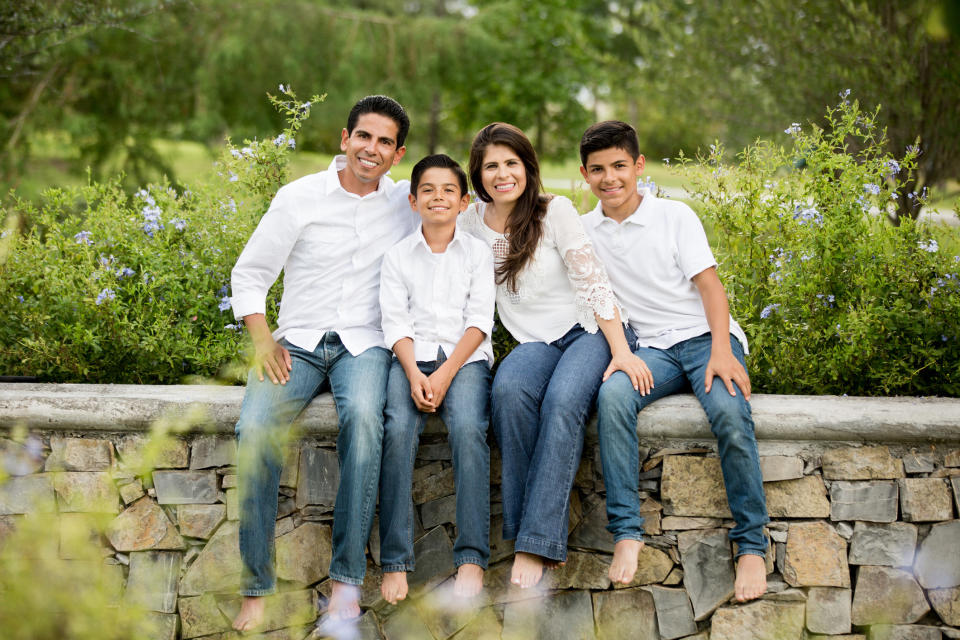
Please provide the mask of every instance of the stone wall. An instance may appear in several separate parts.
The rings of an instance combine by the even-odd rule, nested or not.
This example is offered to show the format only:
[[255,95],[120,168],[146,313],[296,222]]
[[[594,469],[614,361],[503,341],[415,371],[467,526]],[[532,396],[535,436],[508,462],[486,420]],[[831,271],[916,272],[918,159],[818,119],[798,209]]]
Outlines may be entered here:
[[[960,400],[756,396],[753,401],[770,521],[769,592],[761,600],[745,605],[733,604],[733,553],[726,535],[732,524],[723,489],[715,443],[693,397],[680,396],[657,402],[639,417],[642,504],[648,536],[634,584],[614,589],[606,576],[613,544],[606,523],[596,432],[591,428],[571,500],[568,564],[547,574],[541,589],[522,591],[508,585],[511,545],[500,538],[499,457],[494,447],[492,470],[492,562],[480,608],[452,609],[446,594],[453,573],[454,491],[450,454],[440,423],[430,422],[421,444],[415,477],[417,571],[410,576],[413,597],[397,608],[379,599],[379,546],[375,528],[371,539],[359,638],[505,638],[796,639],[817,637],[887,639],[960,638]],[[243,393],[239,388],[0,384],[0,457],[11,478],[0,489],[0,538],[45,504],[54,505],[62,525],[106,513],[110,524],[99,539],[106,566],[117,574],[120,600],[138,603],[154,613],[162,638],[226,638],[238,601],[236,450],[231,433]],[[296,443],[289,444],[281,485],[276,537],[281,593],[270,599],[266,637],[300,639],[308,634],[329,593],[330,525],[338,475],[335,450],[336,416],[330,397],[324,394],[303,414]],[[163,446],[147,448],[150,425],[178,433]],[[137,475],[143,455],[153,458],[153,473]],[[62,539],[59,553],[69,559],[70,546]]]

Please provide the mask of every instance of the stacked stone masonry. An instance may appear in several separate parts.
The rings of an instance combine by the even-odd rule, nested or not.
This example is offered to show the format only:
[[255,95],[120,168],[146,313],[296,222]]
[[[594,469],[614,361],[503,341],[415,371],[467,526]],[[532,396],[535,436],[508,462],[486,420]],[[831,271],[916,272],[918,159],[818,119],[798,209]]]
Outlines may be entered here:
[[[667,399],[640,416],[641,499],[647,540],[633,584],[613,587],[607,576],[614,541],[605,528],[604,491],[594,425],[590,430],[571,499],[569,553],[566,565],[547,574],[540,589],[521,590],[508,584],[512,545],[500,536],[499,456],[494,445],[491,474],[491,565],[478,607],[456,608],[448,595],[454,571],[455,502],[450,450],[439,422],[431,422],[421,442],[414,478],[417,570],[410,575],[411,598],[395,608],[379,598],[379,543],[375,525],[368,547],[368,573],[360,598],[364,611],[356,638],[506,638],[612,638],[725,640],[834,638],[871,640],[960,638],[960,400],[755,397],[753,402],[769,514],[768,593],[746,605],[732,602],[735,552],[726,536],[733,523],[726,501],[715,444],[693,398]],[[237,610],[239,577],[236,448],[231,432],[243,390],[205,387],[85,387],[70,385],[0,385],[0,459],[10,477],[0,488],[0,543],[24,519],[51,505],[62,527],[60,557],[72,557],[68,531],[98,518],[109,523],[94,542],[102,547],[103,564],[118,574],[118,600],[144,607],[159,621],[157,638],[234,638],[228,624]],[[334,498],[339,477],[335,447],[336,419],[329,396],[320,396],[304,415],[296,439],[287,444],[276,529],[276,564],[281,592],[270,597],[263,638],[298,640],[309,636],[331,590],[328,576]],[[176,434],[160,443],[149,438],[151,424]]]

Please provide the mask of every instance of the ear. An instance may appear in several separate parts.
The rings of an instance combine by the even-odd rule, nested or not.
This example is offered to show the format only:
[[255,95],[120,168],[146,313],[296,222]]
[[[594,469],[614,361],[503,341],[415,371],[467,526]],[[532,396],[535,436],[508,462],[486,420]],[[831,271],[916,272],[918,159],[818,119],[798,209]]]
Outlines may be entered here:
[[468,207],[470,202],[470,198],[469,194],[463,194],[460,201],[459,208],[459,213],[462,213]]
[[346,151],[347,147],[347,142],[349,138],[349,134],[346,128],[342,129],[340,147],[341,151]]
[[405,154],[406,150],[406,146],[402,146],[396,150],[392,164],[394,166],[398,164]]
[[641,174],[644,170],[645,166],[645,158],[642,154],[637,157],[636,165],[637,175]]
[[412,210],[416,212],[418,211],[417,208],[416,204],[417,200],[415,196],[413,194],[409,194],[408,197],[409,202]]
[[586,168],[584,166],[580,166],[579,170],[581,174],[585,181],[587,179],[588,175]]

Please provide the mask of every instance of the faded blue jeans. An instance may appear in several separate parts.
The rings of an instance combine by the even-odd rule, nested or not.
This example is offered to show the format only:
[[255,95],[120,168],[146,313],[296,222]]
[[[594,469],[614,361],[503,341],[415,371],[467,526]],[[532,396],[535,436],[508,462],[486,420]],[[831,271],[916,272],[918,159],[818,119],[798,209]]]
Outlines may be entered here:
[[[638,480],[639,473],[637,419],[638,412],[658,399],[672,394],[692,391],[706,412],[712,431],[718,440],[718,449],[729,506],[736,524],[728,537],[738,545],[737,555],[751,554],[764,556],[767,542],[762,529],[768,521],[756,440],[750,406],[738,388],[736,396],[731,396],[722,380],[715,378],[709,394],[704,391],[705,372],[711,354],[712,336],[707,333],[664,349],[640,347],[633,352],[646,363],[653,376],[654,388],[644,397],[634,389],[627,375],[616,371],[600,388],[598,400],[598,433],[607,501],[608,529],[617,541],[624,539],[642,540],[642,519],[639,515]],[[736,358],[744,365],[743,349],[738,339],[730,336],[731,346]],[[628,344],[636,344],[636,339],[627,328]]]
[[[490,368],[485,360],[464,364],[454,377],[438,412],[447,428],[452,451],[456,500],[456,539],[454,545],[454,563],[456,567],[468,563],[487,568],[489,557],[490,498],[490,452],[486,439],[489,422]],[[410,385],[400,362],[394,358],[390,371],[385,415],[380,487],[380,514],[381,564],[383,572],[413,571],[415,567],[413,540],[412,476],[419,440],[428,414],[418,411],[411,397]],[[416,363],[420,370],[430,376],[446,359],[441,352],[437,361]]]
[[238,466],[240,497],[239,548],[243,563],[242,594],[246,596],[268,595],[276,590],[274,537],[283,449],[292,421],[328,383],[334,397],[339,418],[337,443],[340,477],[334,512],[330,577],[340,582],[362,585],[366,567],[365,550],[376,505],[383,427],[383,412],[391,353],[383,347],[373,347],[354,357],[348,352],[335,332],[327,332],[312,353],[281,340],[290,353],[292,364],[290,378],[285,385],[273,384],[266,375],[262,382],[252,370],[249,375],[240,417],[236,426],[239,455]]
[[611,359],[609,347],[602,333],[589,334],[577,325],[564,336],[552,343],[534,342],[520,344],[502,361],[494,379],[492,391],[493,427],[502,453],[503,538],[515,540],[514,550],[560,561],[566,560],[570,493],[581,457],[585,424],[600,385],[603,373]]

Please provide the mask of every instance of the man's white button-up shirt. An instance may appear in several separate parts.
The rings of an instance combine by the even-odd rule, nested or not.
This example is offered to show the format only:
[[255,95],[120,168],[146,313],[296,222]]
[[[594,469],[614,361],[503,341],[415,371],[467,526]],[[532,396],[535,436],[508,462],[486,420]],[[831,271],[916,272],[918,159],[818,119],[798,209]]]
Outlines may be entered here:
[[384,345],[378,300],[381,262],[386,251],[415,228],[418,218],[408,205],[409,181],[395,183],[386,176],[381,177],[377,190],[363,197],[346,191],[341,185],[337,172],[345,167],[345,156],[336,156],[326,171],[303,177],[281,188],[243,250],[232,272],[232,307],[238,320],[247,315],[265,312],[266,295],[282,269],[284,287],[275,339],[285,338],[294,345],[312,352],[327,331],[337,332],[347,350],[355,356],[371,347]]
[[442,253],[433,253],[423,237],[421,228],[390,249],[384,259],[381,278],[380,299],[384,337],[389,348],[404,337],[413,339],[416,361],[436,361],[439,347],[449,357],[468,327],[476,327],[486,335],[482,344],[467,358],[466,363],[486,359],[492,366],[493,356],[491,337],[496,292],[492,252],[484,242],[463,231],[457,227],[453,239]]

